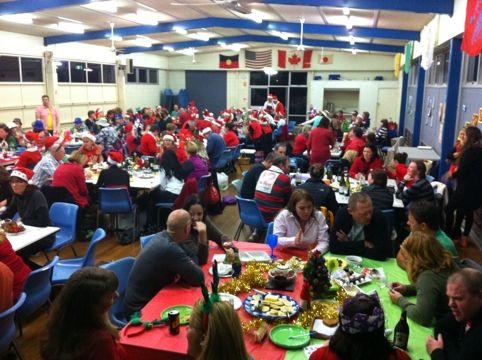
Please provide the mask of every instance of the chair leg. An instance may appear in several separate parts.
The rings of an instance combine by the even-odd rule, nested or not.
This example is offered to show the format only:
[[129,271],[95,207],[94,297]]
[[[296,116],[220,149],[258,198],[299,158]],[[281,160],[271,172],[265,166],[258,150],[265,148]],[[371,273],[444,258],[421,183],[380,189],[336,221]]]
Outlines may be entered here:
[[12,341],[12,345],[18,359],[23,360],[23,358],[20,353],[19,350],[16,345],[15,341]]
[[16,321],[19,333],[20,338],[23,334],[23,329],[22,325],[21,318],[17,316],[15,316],[15,321]]
[[136,239],[137,225],[137,220],[138,222],[137,216],[137,212],[135,207],[133,210],[133,218],[134,223],[133,236],[133,243],[134,243]]
[[236,231],[234,238],[235,240],[239,240],[239,237],[244,226],[243,222],[241,221]]
[[96,229],[99,228],[99,221],[100,211],[101,210],[97,209],[96,220]]
[[48,263],[50,260],[50,259],[45,251],[42,250],[42,252],[44,255]]
[[79,257],[78,256],[73,245],[70,245],[72,251],[75,257]]

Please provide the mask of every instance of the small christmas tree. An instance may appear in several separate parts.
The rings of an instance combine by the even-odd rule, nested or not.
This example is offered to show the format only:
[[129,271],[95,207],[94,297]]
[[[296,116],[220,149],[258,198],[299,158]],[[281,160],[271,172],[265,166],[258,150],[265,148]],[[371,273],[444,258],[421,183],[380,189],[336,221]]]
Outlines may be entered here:
[[327,269],[324,258],[319,251],[314,251],[308,260],[303,270],[304,281],[300,296],[308,307],[311,300],[318,298],[328,291],[331,285],[328,269]]

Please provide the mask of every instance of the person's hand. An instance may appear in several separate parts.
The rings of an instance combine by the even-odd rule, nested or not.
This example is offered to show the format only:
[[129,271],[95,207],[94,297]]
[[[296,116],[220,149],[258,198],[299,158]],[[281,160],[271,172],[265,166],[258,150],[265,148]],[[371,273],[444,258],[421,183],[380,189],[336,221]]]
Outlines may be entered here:
[[0,202],[0,207],[3,207],[7,205],[7,200],[6,199]]
[[298,246],[301,244],[301,240],[302,234],[301,230],[300,230],[295,237],[295,245]]
[[336,236],[338,241],[348,241],[348,236],[341,230],[340,230],[336,232]]
[[404,296],[399,292],[397,291],[392,288],[390,289],[388,294],[392,303],[395,304],[397,304],[398,300]]
[[207,228],[205,224],[206,223],[200,222],[202,221],[198,221],[194,223],[194,227],[193,228],[199,232],[197,233],[205,233],[207,232]]
[[401,294],[405,294],[407,287],[407,286],[401,283],[397,282],[393,282],[391,285],[391,289],[392,289],[400,293]]
[[364,242],[364,246],[368,248],[373,248],[374,246],[375,245],[371,242],[365,240]]
[[431,336],[430,336],[427,338],[426,347],[428,353],[431,354],[434,350],[439,349],[444,349],[444,344],[442,334],[438,334],[437,339],[436,339]]
[[406,174],[403,178],[403,179],[405,182],[409,182],[409,181],[413,180],[411,176],[408,174]]

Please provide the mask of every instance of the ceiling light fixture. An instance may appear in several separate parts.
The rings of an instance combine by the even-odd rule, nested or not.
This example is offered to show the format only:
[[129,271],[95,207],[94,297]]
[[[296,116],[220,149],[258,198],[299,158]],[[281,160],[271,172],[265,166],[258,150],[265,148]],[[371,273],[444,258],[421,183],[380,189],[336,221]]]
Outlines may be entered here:
[[355,55],[357,54],[357,50],[356,49],[352,49],[352,54]]
[[65,22],[59,22],[58,24],[54,24],[50,27],[58,30],[71,33],[82,34],[85,32],[85,26],[77,23]]
[[0,20],[2,20],[19,24],[32,24],[33,20],[32,15],[28,14],[12,14],[8,15],[4,15],[0,16]]
[[249,14],[249,18],[253,21],[257,23],[261,23],[263,22],[263,18],[262,14],[258,12],[255,10],[251,10],[251,14]]
[[275,75],[279,72],[278,71],[270,67],[264,67],[263,70],[264,73],[269,76],[274,75]]
[[197,32],[195,33],[187,34],[188,37],[198,40],[205,41],[209,41],[210,39],[210,38],[209,34],[201,32]]
[[193,56],[197,51],[193,48],[191,47],[189,48],[176,51],[184,55],[189,56]]
[[346,28],[347,30],[351,30],[353,27],[351,20],[351,18],[352,17],[348,16],[346,18]]
[[135,42],[137,46],[144,47],[152,47],[152,41],[150,38],[142,36],[136,35],[136,37]]
[[343,7],[342,12],[343,10],[343,15],[348,16],[350,15],[350,9],[347,7]]
[[123,19],[145,25],[157,25],[159,21],[158,16],[159,18],[159,15],[155,13],[142,10],[139,10],[135,13],[130,13],[125,15]]
[[169,52],[173,52],[174,50],[175,49],[171,46],[163,46],[163,50],[165,50]]
[[79,24],[82,24],[82,22],[77,20],[72,19],[64,17],[58,16],[57,18],[60,20],[65,20],[63,21],[71,22]]
[[174,27],[173,30],[179,34],[182,35],[187,35],[188,33],[189,32],[185,29],[184,28]]
[[109,1],[92,1],[92,2],[88,4],[82,5],[80,6],[90,9],[100,11],[112,13],[117,13],[118,8],[117,6],[117,2],[116,0],[113,0]]

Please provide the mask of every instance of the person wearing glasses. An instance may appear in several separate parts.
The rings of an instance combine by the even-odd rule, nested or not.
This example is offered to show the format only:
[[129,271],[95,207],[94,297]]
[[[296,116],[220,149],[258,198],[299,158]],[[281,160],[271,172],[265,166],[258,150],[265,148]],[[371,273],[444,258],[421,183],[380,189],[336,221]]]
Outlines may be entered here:
[[40,188],[44,185],[48,185],[51,181],[54,173],[57,168],[62,162],[65,155],[65,149],[63,145],[63,137],[51,136],[45,139],[45,146],[46,152],[41,160],[37,164],[34,168],[34,175],[32,179],[33,184]]

